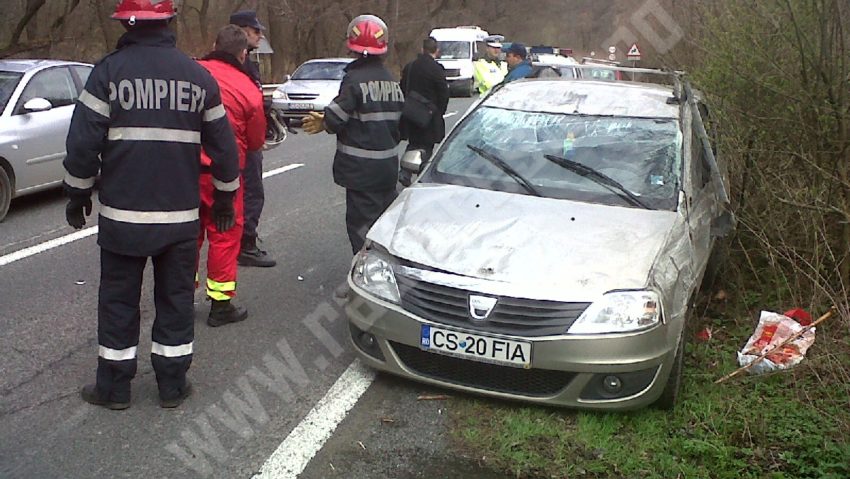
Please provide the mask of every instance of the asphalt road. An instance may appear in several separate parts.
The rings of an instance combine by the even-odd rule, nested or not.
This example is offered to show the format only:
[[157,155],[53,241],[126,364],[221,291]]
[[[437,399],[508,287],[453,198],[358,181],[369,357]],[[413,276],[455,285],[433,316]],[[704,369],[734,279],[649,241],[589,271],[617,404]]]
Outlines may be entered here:
[[[7,219],[0,226],[0,477],[54,478],[121,477],[252,477],[354,361],[346,323],[333,290],[344,281],[351,259],[344,227],[344,191],[332,183],[331,173],[334,139],[328,135],[309,136],[301,133],[265,155],[265,171],[271,174],[288,165],[304,165],[265,178],[266,202],[260,229],[263,245],[279,262],[275,269],[240,268],[238,300],[250,309],[247,321],[213,330],[204,323],[209,306],[197,291],[195,354],[190,376],[196,392],[176,411],[158,407],[155,379],[148,358],[153,307],[149,266],[142,301],[142,332],[140,340],[139,371],[133,383],[132,407],[125,411],[110,411],[85,404],[79,397],[79,387],[94,380],[96,360],[96,311],[100,255],[95,233],[4,265],[10,254],[74,233],[64,222],[64,200],[57,190],[14,201]],[[470,476],[476,468],[446,451],[445,418],[438,402],[415,400],[426,389],[409,382],[378,376],[325,446],[309,464],[301,477],[406,477]],[[472,101],[468,99],[452,99],[447,122],[452,125]],[[441,458],[444,472],[421,476],[426,458]],[[96,224],[96,213],[88,226]]]

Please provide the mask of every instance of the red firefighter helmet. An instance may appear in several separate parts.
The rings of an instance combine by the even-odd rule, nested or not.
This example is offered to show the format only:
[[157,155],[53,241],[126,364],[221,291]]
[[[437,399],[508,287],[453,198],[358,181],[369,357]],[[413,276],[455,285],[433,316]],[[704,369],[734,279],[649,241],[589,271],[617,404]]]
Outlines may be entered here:
[[120,0],[116,6],[115,12],[111,16],[112,19],[123,20],[162,20],[171,18],[176,15],[173,0]]
[[373,15],[361,15],[350,21],[347,31],[347,46],[349,50],[360,54],[369,55],[380,55],[386,53],[388,48],[388,30],[385,22],[378,17]]

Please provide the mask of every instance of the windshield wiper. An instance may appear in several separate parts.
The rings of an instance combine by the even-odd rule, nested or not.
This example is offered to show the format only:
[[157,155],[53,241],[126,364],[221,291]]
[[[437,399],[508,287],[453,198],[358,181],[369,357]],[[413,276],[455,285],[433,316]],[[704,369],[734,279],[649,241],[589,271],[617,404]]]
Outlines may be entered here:
[[467,144],[466,146],[483,158],[487,160],[497,167],[513,179],[527,191],[535,196],[542,197],[543,195],[534,188],[528,180],[527,180],[514,169],[496,155],[473,145]]
[[548,154],[544,154],[544,158],[559,166],[606,187],[632,205],[646,209],[652,209],[621,184],[612,178],[588,166],[554,155]]

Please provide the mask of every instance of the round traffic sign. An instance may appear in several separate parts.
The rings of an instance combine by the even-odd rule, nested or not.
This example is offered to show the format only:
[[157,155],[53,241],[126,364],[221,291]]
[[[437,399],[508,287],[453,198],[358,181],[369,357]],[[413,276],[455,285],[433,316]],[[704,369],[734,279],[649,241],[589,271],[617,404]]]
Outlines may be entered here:
[[617,47],[612,45],[613,46],[609,46],[608,50],[610,54],[615,54],[617,50]]

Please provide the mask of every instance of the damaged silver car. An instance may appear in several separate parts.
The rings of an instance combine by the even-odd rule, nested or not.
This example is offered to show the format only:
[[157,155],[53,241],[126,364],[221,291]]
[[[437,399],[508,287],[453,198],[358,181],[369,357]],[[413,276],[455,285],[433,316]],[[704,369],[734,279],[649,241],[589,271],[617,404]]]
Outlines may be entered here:
[[[348,281],[352,291],[346,305],[352,341],[362,360],[373,368],[435,385],[509,399],[576,408],[633,409],[652,404],[671,409],[677,399],[683,364],[685,323],[717,237],[729,231],[733,224],[724,177],[705,127],[708,110],[682,74],[622,68],[657,77],[671,84],[538,79],[513,82],[498,88],[466,114],[435,155],[417,182],[400,196],[370,230],[366,247],[355,257]],[[407,155],[402,167],[418,171],[417,161]]]

